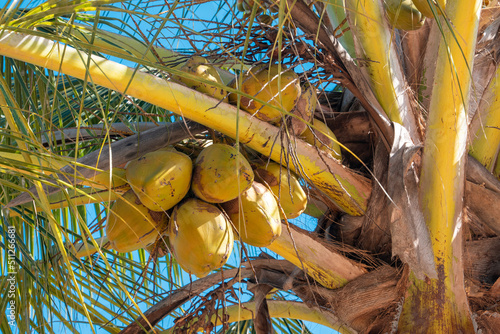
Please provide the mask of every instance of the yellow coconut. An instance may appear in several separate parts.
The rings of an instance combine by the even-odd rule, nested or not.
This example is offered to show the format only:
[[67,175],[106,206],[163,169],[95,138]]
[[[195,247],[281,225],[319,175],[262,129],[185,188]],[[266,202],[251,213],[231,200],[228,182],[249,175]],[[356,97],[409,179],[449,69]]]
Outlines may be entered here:
[[203,149],[196,159],[193,173],[192,184],[192,190],[197,197],[207,202],[214,203],[221,203],[226,202],[235,198],[241,193],[250,187],[254,179],[254,174],[249,163],[241,153],[236,149],[228,145],[222,144],[214,144]]
[[[287,70],[281,67],[281,73],[277,65],[254,67],[243,75],[241,86],[239,90],[255,98],[267,103],[263,104],[253,99],[245,96],[241,96],[240,105],[242,109],[254,115],[261,120],[272,122],[278,122],[282,117],[282,113],[280,109],[290,112],[294,107],[301,93],[301,89],[299,79],[297,74],[291,70]],[[238,95],[233,93],[229,95],[229,102],[233,104],[237,104]],[[232,88],[237,88],[238,78],[229,83]]]
[[411,0],[384,0],[384,6],[387,16],[389,23],[395,28],[405,30],[415,30],[421,28],[425,22],[425,17],[415,6]]
[[276,163],[270,163],[268,164],[257,167],[254,171],[258,180],[269,187],[272,192],[278,199],[287,219],[297,218],[307,207],[307,196],[294,173]]
[[131,161],[126,168],[126,174],[128,182],[136,194],[144,205],[153,211],[166,211],[182,200],[189,190],[190,186],[192,171],[192,161],[187,155],[173,150],[167,150],[163,149],[157,151],[148,153],[138,159]]
[[[446,6],[446,0],[412,0],[412,1],[414,5],[421,13],[427,17],[432,18],[434,18],[433,10],[435,11],[436,15],[440,15],[445,12],[444,11]],[[431,5],[428,5],[430,1]]]
[[201,278],[205,276],[213,270],[222,267],[226,262],[231,253],[233,246],[234,238],[231,225],[229,220],[225,214],[215,206],[195,198],[190,198],[176,206],[171,216],[168,232],[172,252],[177,261],[184,270]]
[[263,185],[255,181],[250,188],[241,194],[241,207],[238,198],[223,204],[224,209],[231,219],[236,230],[237,230],[242,241],[250,245],[258,247],[268,247],[275,239],[281,235],[281,222],[277,203],[271,191]]
[[330,128],[326,124],[322,122],[315,118],[312,123],[314,130],[308,127],[301,136],[306,142],[319,148],[319,149],[329,153],[335,158],[341,160],[341,152],[339,144],[336,142],[336,138],[334,134]]
[[152,212],[140,202],[138,198],[131,189],[121,197],[111,207],[108,217],[106,227],[106,236],[110,242],[110,247],[120,252],[128,252],[140,249],[154,243],[160,232],[165,228],[167,221],[167,217],[164,213],[156,212]]
[[175,75],[173,78],[183,83],[190,88],[191,88],[210,96],[227,101],[227,91],[223,88],[224,84],[220,76],[215,67],[204,58],[200,56],[193,56],[179,69],[190,75],[194,75],[201,80],[188,78],[181,75]]

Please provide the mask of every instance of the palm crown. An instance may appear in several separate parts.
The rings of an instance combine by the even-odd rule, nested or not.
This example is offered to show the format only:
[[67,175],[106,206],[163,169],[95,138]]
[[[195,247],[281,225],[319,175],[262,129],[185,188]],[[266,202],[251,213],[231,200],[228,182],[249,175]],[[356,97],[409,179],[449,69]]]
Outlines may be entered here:
[[[494,251],[498,247],[500,184],[500,113],[497,104],[497,64],[498,6],[477,0],[437,1],[343,0],[309,3],[302,1],[175,2],[87,1],[47,1],[24,8],[19,1],[11,1],[0,11],[0,54],[2,62],[0,83],[2,244],[5,261],[2,270],[2,332],[77,330],[136,333],[154,328],[158,332],[208,330],[267,333],[273,331],[302,332],[304,319],[347,332],[470,332],[495,328],[498,270],[486,267],[497,260]],[[175,250],[179,201],[201,195],[189,189],[191,169],[180,197],[166,207],[157,206],[164,198],[135,199],[137,193],[151,185],[144,174],[137,187],[126,173],[127,164],[150,152],[169,151],[167,160],[179,153],[193,160],[214,143],[229,145],[249,163],[247,169],[231,168],[232,185],[217,189],[217,195],[237,189],[237,208],[254,178],[252,169],[261,172],[273,162],[279,171],[273,180],[258,174],[255,179],[265,185],[256,194],[271,192],[248,223],[236,212],[227,217],[228,205],[210,204],[223,214],[230,237],[203,232],[197,240],[192,232],[180,242],[193,261],[220,250],[220,243],[238,240],[227,265],[220,261],[197,278],[187,276],[181,267],[195,274]],[[110,219],[127,221],[127,213],[118,214],[117,203],[147,206],[134,212],[139,220],[162,222],[145,229],[135,229],[122,241],[137,251],[120,254],[113,235],[104,233]],[[265,223],[276,220],[266,242],[267,251],[247,245],[238,237],[261,212]],[[206,241],[211,240],[203,252],[187,246],[190,240]],[[175,327],[163,320],[167,316],[178,319]],[[217,158],[217,167],[230,159]]]

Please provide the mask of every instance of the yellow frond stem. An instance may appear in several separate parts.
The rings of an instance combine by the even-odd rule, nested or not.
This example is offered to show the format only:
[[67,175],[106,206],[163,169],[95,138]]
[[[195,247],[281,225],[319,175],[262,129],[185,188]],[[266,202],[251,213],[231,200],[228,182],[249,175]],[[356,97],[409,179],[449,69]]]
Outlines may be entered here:
[[380,104],[391,121],[401,124],[408,130],[413,141],[417,143],[421,141],[417,129],[416,121],[412,111],[407,93],[406,83],[392,37],[392,33],[387,21],[381,1],[377,0],[344,0],[349,20],[350,26],[354,33],[358,63],[363,62],[361,67],[365,72],[371,84],[372,89]]
[[[43,38],[17,33],[5,32],[0,39],[0,54],[24,61],[82,79],[87,79],[96,84],[130,95],[164,108],[221,132],[233,138],[239,138],[240,142],[280,163],[284,153],[278,129],[274,126],[259,120],[244,112],[240,112],[233,106],[226,104],[198,92],[149,74],[143,73],[106,59],[81,53],[74,49]],[[363,215],[371,189],[370,184],[367,180],[343,167],[337,160],[321,154],[299,139],[296,146],[296,159],[302,164],[297,172],[308,178],[335,201],[346,212],[353,215]]]
[[[283,224],[281,236],[276,239],[268,248],[292,263],[313,277],[317,281],[324,286],[331,289],[340,288],[353,279],[366,273],[366,271],[340,254],[335,253],[328,249],[319,241],[306,234],[296,232],[294,229],[288,229],[287,225]],[[295,245],[301,245],[300,249]]]
[[448,15],[451,19],[451,25],[454,30],[445,29],[439,50],[438,61],[436,69],[435,83],[431,98],[426,139],[424,150],[421,183],[421,194],[424,214],[434,245],[434,252],[437,263],[445,263],[447,273],[450,269],[449,265],[452,254],[450,247],[452,239],[456,232],[456,223],[462,209],[464,165],[466,155],[467,129],[467,114],[465,109],[468,104],[468,93],[470,88],[472,59],[475,50],[476,32],[478,24],[480,7],[480,1],[469,1],[462,0],[448,6]]

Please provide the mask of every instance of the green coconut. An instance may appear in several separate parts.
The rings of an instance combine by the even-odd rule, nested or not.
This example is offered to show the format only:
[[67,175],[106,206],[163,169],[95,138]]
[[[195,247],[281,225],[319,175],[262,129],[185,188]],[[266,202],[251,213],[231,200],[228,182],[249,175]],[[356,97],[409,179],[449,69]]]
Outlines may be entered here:
[[174,206],[183,199],[189,190],[191,181],[192,171],[192,160],[186,155],[173,149],[164,149],[152,152],[146,154],[140,158],[132,161],[126,166],[126,177],[131,187],[144,205],[152,211],[166,211]]
[[128,252],[138,250],[154,243],[160,232],[165,228],[167,221],[167,216],[161,212],[153,212],[141,203],[133,191],[129,190],[111,206],[106,225],[106,235],[110,242],[110,247],[120,252]]
[[220,268],[225,264],[232,251],[234,240],[233,232],[230,222],[225,213],[220,210],[215,206],[195,198],[190,198],[175,207],[170,220],[168,231],[171,249],[176,260],[184,270],[201,278],[205,276],[213,270]]
[[250,187],[254,179],[254,174],[250,165],[243,155],[236,149],[228,145],[222,144],[214,144],[202,150],[196,159],[194,168],[191,188],[197,197],[207,202],[214,203],[222,203],[233,199]]
[[242,193],[240,197],[223,204],[224,209],[231,219],[236,230],[237,230],[242,241],[250,245],[258,247],[266,247],[272,244],[275,239],[281,235],[282,228],[281,223],[278,205],[272,192],[263,185],[254,181],[252,185],[249,189]]

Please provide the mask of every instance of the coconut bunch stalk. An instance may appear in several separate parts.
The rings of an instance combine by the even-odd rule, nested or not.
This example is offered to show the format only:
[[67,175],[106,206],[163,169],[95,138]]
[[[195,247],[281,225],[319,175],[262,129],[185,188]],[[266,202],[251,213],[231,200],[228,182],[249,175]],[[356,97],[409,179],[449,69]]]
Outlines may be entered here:
[[267,248],[281,256],[299,268],[304,269],[305,273],[311,276],[321,285],[329,289],[334,289],[342,287],[350,281],[368,272],[354,261],[345,257],[338,252],[333,251],[324,243],[319,241],[308,233],[301,233],[298,228],[290,224],[282,224],[282,234]]
[[419,143],[421,139],[417,127],[417,123],[410,104],[410,99],[400,61],[396,51],[392,32],[386,18],[383,6],[380,5],[381,1],[368,0],[364,1],[352,0],[346,0],[345,5],[350,27],[355,34],[356,58],[366,60],[362,69],[378,101],[390,120],[403,125],[409,132],[413,142]]
[[171,252],[171,247],[168,235],[168,230],[167,230],[159,236],[159,237],[154,244],[149,245],[144,248],[150,255],[156,258],[164,257],[165,256]]

